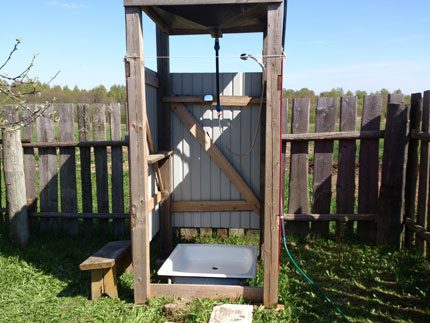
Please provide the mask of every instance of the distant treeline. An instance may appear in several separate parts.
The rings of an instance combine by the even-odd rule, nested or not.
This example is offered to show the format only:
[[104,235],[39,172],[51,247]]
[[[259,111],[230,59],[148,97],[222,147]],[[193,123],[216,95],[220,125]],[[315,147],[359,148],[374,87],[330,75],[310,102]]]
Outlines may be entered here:
[[[72,89],[66,86],[51,86],[44,84],[36,84],[38,95],[31,94],[25,95],[27,103],[42,103],[54,100],[58,103],[108,103],[112,102],[125,103],[126,99],[126,89],[124,85],[112,85],[108,90],[105,86],[101,85],[89,90],[81,89],[76,86]],[[381,95],[386,103],[386,98],[390,92],[386,88],[375,92],[369,92],[358,90],[354,92],[350,91],[346,91],[342,88],[335,88],[329,91],[325,91],[318,94],[314,91],[307,88],[303,88],[299,90],[284,89],[284,97],[288,98],[291,104],[293,98],[310,98],[312,107],[315,105],[318,96],[329,97],[354,96],[358,96],[358,105],[360,110],[362,105],[363,97],[370,94]],[[10,103],[7,98],[0,93],[0,104],[5,104]],[[26,89],[21,89],[22,93],[32,92],[32,89]],[[407,104],[410,100],[410,96],[406,94],[405,99]],[[401,89],[394,91],[394,93],[401,94]]]

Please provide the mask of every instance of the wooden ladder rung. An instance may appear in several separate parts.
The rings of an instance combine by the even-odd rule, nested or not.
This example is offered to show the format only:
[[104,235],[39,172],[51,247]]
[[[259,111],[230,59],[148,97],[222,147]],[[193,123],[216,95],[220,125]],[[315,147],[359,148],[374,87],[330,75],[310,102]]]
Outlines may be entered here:
[[171,151],[159,151],[159,152],[151,154],[148,157],[148,163],[150,164],[154,164],[166,158],[171,155],[172,155],[173,152]]

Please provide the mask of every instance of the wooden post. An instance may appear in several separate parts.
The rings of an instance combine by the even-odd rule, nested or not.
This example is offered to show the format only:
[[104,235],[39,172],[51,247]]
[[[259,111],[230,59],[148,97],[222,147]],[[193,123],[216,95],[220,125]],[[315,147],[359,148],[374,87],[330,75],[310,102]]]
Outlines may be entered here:
[[[124,198],[123,175],[123,152],[122,147],[112,147],[111,150],[112,172],[111,177],[112,189],[112,213],[124,213]],[[111,140],[122,140],[121,127],[121,105],[118,103],[112,103],[109,107],[110,129]],[[116,236],[120,236],[124,234],[124,219],[117,219],[113,221],[113,234]]]
[[[96,174],[97,209],[99,213],[108,213],[109,211],[108,166],[107,161],[107,147],[94,147],[95,168]],[[93,140],[98,141],[106,140],[106,115],[105,113],[106,109],[104,104],[95,104],[93,107]],[[99,223],[102,233],[108,233],[108,220],[101,219]]]
[[[314,197],[312,209],[314,213],[329,214],[332,194],[332,179],[333,145],[333,141],[329,141],[321,142],[315,142],[314,157],[313,190]],[[316,132],[332,132],[335,130],[336,116],[338,104],[337,98],[318,98],[316,110]],[[322,223],[315,222],[311,224],[313,232],[322,236],[328,237],[329,231],[329,223],[320,222]]]
[[[2,136],[3,140],[3,164],[6,188],[10,230],[10,235],[12,239],[17,241],[20,246],[24,246],[28,243],[30,235],[28,221],[28,217],[26,195],[26,188],[24,172],[24,165],[23,152],[21,140],[20,128],[11,128],[3,130]],[[7,114],[6,120],[16,121],[17,117],[17,108],[13,106],[5,106],[4,109]]]
[[[378,207],[379,173],[379,139],[373,139],[371,140],[361,140],[360,146],[359,167],[359,181],[358,204],[358,213],[378,213]],[[361,124],[361,131],[375,131],[380,129],[382,104],[382,96],[364,96],[363,109]],[[376,224],[373,222],[358,222],[357,227],[357,235],[361,240],[374,244],[376,240]]]
[[[288,213],[293,214],[309,213],[308,188],[308,142],[292,142],[291,145],[290,171],[289,184],[289,198]],[[305,98],[301,99],[294,99],[293,101],[291,126],[293,134],[302,133],[307,133],[309,129],[309,116],[310,100]],[[309,223],[295,223],[289,222],[287,229],[290,233],[294,234],[301,238],[307,237],[309,230]]]
[[[159,81],[159,87],[157,92],[158,96],[158,127],[159,131],[158,136],[158,146],[159,150],[171,151],[171,113],[169,105],[163,102],[163,97],[170,97],[170,58],[159,58],[157,61],[157,70]],[[171,172],[172,158],[168,157],[160,163],[161,178],[164,188],[163,194],[167,194],[170,196],[160,203],[159,209],[160,225],[161,251],[161,256],[166,257],[170,254],[172,247],[172,240],[173,236],[171,210],[171,200],[170,195],[172,191]],[[157,51],[157,56],[169,57],[169,35],[157,27],[156,31]]]
[[267,39],[266,48],[267,55],[278,56],[267,58],[266,71],[267,78],[266,93],[266,117],[265,140],[266,153],[265,156],[265,178],[263,211],[264,221],[264,248],[263,252],[264,268],[264,291],[263,301],[266,308],[277,304],[278,300],[279,230],[280,186],[279,188],[280,176],[280,153],[281,149],[280,130],[280,115],[281,111],[280,98],[282,91],[280,79],[282,74],[281,67],[281,57],[279,57],[282,53],[281,34],[282,28],[282,4],[278,3],[274,4],[270,3],[267,7]]
[[[92,195],[91,164],[91,147],[79,147],[80,157],[81,176],[82,194],[82,211],[88,213],[93,213],[92,199]],[[90,141],[90,123],[89,104],[78,104],[78,125],[79,141]],[[84,219],[84,227],[85,235],[89,237],[92,227],[93,219]]]
[[[36,182],[34,179],[37,175],[36,171],[35,148],[23,148],[24,158],[24,169],[26,186],[27,204],[29,213],[37,211],[37,193]],[[34,122],[30,123],[25,125],[23,129],[23,135],[22,139],[33,143],[33,136]],[[30,230],[34,232],[34,231],[38,230],[38,218],[30,218],[29,221]],[[32,114],[35,106],[29,106],[22,111],[24,119],[29,118]]]
[[[417,188],[418,170],[418,154],[419,140],[411,138],[409,140],[406,175],[405,194],[405,218],[415,219],[415,209]],[[410,134],[412,130],[420,131],[422,108],[422,93],[414,93],[411,97],[410,124]],[[413,233],[408,226],[405,226],[405,248],[412,248]],[[422,145],[422,149],[424,149],[425,144],[423,141]],[[428,126],[428,112],[427,114],[427,128]],[[427,146],[427,152],[428,150],[428,144]],[[417,238],[417,244],[418,242],[418,236]],[[428,184],[428,177],[427,182]]]
[[402,217],[404,202],[404,193],[405,173],[406,167],[405,162],[408,140],[407,136],[408,120],[408,108],[404,105],[402,96],[394,95],[390,95],[388,100],[387,117],[384,144],[384,149],[383,164],[379,202],[379,215],[377,221],[377,244],[393,244],[400,248],[400,238],[402,227]]
[[[418,196],[417,211],[416,224],[426,228],[426,219],[428,212],[429,195],[430,163],[429,141],[421,141],[420,163]],[[429,96],[430,92],[426,91],[424,94],[423,110],[422,115],[422,132],[427,133],[430,131],[430,107]],[[426,244],[424,240],[417,234],[415,244],[420,253],[425,254]]]
[[140,7],[125,7],[126,31],[126,67],[127,89],[129,141],[129,167],[130,189],[131,233],[133,266],[134,270],[134,301],[139,304],[145,303],[150,295],[150,273],[149,226],[149,218],[147,214],[148,184],[147,144],[146,131],[147,122],[146,107],[144,61],[142,22],[142,12]]
[[[40,179],[39,183],[40,189],[40,211],[45,212],[58,212],[58,168],[57,157],[55,148],[38,148],[39,156],[39,165]],[[36,119],[37,133],[37,138],[39,142],[55,142],[54,127],[54,110],[53,106],[50,106],[45,109],[44,113]],[[46,218],[40,218],[40,230],[46,232],[52,230],[56,233],[58,230],[58,218],[54,218],[50,219]]]
[[[76,167],[75,148],[71,147],[60,148],[60,177],[61,199],[61,212],[77,212],[76,172]],[[75,133],[74,122],[74,104],[61,104],[59,107],[59,141],[73,141]],[[76,236],[78,233],[78,219],[63,219],[63,229],[69,236]]]
[[[341,140],[339,143],[339,151],[338,174],[336,186],[336,197],[337,213],[354,213],[355,191],[355,156],[356,144],[355,140]],[[340,131],[355,131],[357,108],[357,97],[341,97],[340,118]],[[346,224],[346,227],[346,235],[351,236],[353,232],[353,222]],[[345,225],[344,223],[336,223],[336,232],[338,237],[341,235],[340,228]]]

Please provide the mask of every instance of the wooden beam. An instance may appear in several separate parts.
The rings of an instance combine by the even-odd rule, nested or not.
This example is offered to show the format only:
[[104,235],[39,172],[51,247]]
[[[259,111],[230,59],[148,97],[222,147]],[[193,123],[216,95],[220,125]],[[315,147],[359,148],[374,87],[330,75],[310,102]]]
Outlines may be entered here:
[[126,74],[128,111],[127,115],[128,119],[129,143],[133,149],[129,149],[130,197],[132,251],[134,274],[134,302],[140,304],[145,303],[150,294],[150,262],[149,235],[148,198],[148,175],[146,126],[147,122],[146,109],[145,78],[142,21],[142,10],[137,7],[125,7],[126,31]]
[[50,142],[21,143],[23,148],[67,148],[72,147],[70,148],[77,147],[117,147],[128,146],[128,142],[125,140],[104,140],[102,141],[84,141],[76,142],[72,141]]
[[176,201],[172,202],[171,211],[174,212],[218,212],[241,211],[253,211],[253,207],[246,201],[232,201]]
[[350,140],[367,139],[365,140],[374,139],[380,139],[384,138],[384,130],[376,130],[374,131],[352,131],[332,132],[328,133],[320,132],[314,133],[292,134],[286,134],[282,135],[282,140],[288,142],[313,141],[319,141],[342,140]]
[[281,39],[282,23],[282,3],[269,3],[267,6],[267,22],[266,47],[265,51],[267,55],[266,64],[266,73],[267,77],[266,90],[266,117],[265,140],[266,153],[265,154],[265,167],[264,171],[265,175],[264,196],[264,246],[263,250],[264,272],[264,306],[267,308],[277,304],[278,300],[279,251],[279,241],[280,177],[280,153],[281,149],[280,130],[281,109],[280,104],[280,98],[282,95],[282,58],[277,56],[282,54],[282,43]]
[[422,239],[428,242],[430,242],[430,231],[427,230],[423,227],[417,224],[410,218],[406,218],[405,220],[405,224],[409,229],[417,234]]
[[70,212],[32,212],[28,213],[29,217],[52,218],[64,218],[77,219],[81,218],[86,219],[130,219],[130,213],[98,213],[84,212],[80,213]]
[[371,221],[375,221],[377,214],[284,214],[284,219],[287,221],[314,221],[318,222],[337,221],[364,221],[366,222]]
[[[221,105],[225,106],[246,107],[252,104],[260,104],[261,98],[246,96],[220,96]],[[162,102],[169,103],[183,103],[198,104],[208,106],[216,106],[217,103],[213,101],[208,102],[204,101],[203,97],[195,96],[177,96],[173,97],[164,97]]]
[[255,287],[231,285],[209,285],[187,284],[157,284],[151,283],[151,297],[176,297],[195,298],[226,299],[235,300],[243,298],[244,300],[256,303],[261,303],[263,298],[263,289],[260,287]]
[[206,1],[200,0],[124,0],[124,6],[157,6],[182,5],[210,5],[219,4],[217,5],[226,4],[241,4],[262,3],[279,3],[283,0],[204,0]]
[[158,151],[158,152],[154,154],[150,154],[148,157],[148,163],[151,164],[155,164],[162,160],[167,158],[173,154],[173,151]]
[[[170,95],[170,60],[169,35],[156,26],[156,36],[157,56],[166,58],[157,58],[157,69],[160,82],[160,86],[157,92],[158,98],[157,104],[158,134],[158,148],[161,150],[171,151],[171,113],[170,106],[163,102],[162,98]],[[172,180],[171,176],[172,172],[172,158],[170,154],[169,157],[162,160],[159,164],[162,179],[164,186],[164,191],[168,196],[165,200],[160,203],[159,210],[160,225],[161,253],[161,257],[166,257],[172,252],[173,238],[172,219],[170,210],[171,204]]]
[[259,215],[260,209],[260,204],[259,200],[240,175],[219,149],[212,141],[212,140],[183,104],[172,104],[172,108],[178,117],[193,136],[199,142],[202,147],[209,155],[216,164],[232,183],[247,202],[251,205],[253,210]]
[[160,170],[158,163],[158,161],[167,157],[163,154],[156,154],[155,156],[155,146],[152,135],[148,120],[147,119],[147,123],[146,127],[148,144],[150,156],[149,154],[148,159],[148,163],[153,165],[155,172],[157,185],[158,189],[160,192],[164,192],[164,187]]

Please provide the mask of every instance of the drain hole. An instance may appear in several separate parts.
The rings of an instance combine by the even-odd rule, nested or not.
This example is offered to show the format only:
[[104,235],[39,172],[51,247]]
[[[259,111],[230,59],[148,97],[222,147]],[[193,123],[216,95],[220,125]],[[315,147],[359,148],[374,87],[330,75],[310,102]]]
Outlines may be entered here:
[[218,267],[213,266],[212,269],[213,270],[218,270]]

